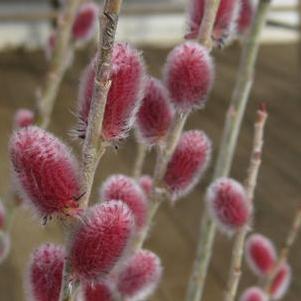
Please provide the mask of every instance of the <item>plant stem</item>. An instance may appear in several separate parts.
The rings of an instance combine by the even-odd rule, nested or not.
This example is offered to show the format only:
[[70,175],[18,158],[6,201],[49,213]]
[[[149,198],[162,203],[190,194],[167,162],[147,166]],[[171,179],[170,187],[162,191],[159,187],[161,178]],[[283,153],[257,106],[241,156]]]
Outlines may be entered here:
[[[232,162],[235,148],[237,143],[237,138],[240,130],[242,118],[243,118],[253,81],[253,76],[259,45],[259,39],[261,31],[265,24],[266,17],[271,0],[261,0],[258,5],[257,11],[254,20],[247,37],[244,45],[235,87],[227,114],[218,156],[213,177],[213,180],[224,176],[228,176]],[[189,282],[186,301],[198,301],[202,299],[205,282],[211,257],[216,230],[215,224],[210,218],[206,210],[204,212],[202,218],[197,250],[197,254],[195,260],[191,277]]]
[[[100,36],[97,55],[96,69],[95,84],[91,104],[86,135],[83,147],[83,153],[82,157],[83,163],[83,186],[85,193],[80,202],[80,206],[85,209],[88,205],[93,184],[94,176],[100,159],[105,150],[106,144],[101,138],[102,127],[102,123],[106,104],[107,96],[111,83],[110,77],[111,69],[111,60],[118,20],[119,13],[121,8],[122,0],[105,0],[104,8],[99,17],[100,31]],[[72,273],[70,261],[69,263],[68,257],[65,262],[63,278],[63,282],[61,296],[61,300],[66,301],[72,299],[72,290],[69,289],[69,284],[70,274]],[[68,231],[67,236],[70,235],[70,231]],[[74,226],[75,222],[70,225]]]
[[43,128],[47,128],[49,124],[55,100],[57,96],[60,84],[67,69],[69,64],[70,52],[71,36],[71,32],[73,23],[76,16],[77,11],[82,0],[68,0],[65,8],[62,15],[58,20],[58,27],[56,44],[54,49],[53,54],[48,73],[46,77],[46,81],[45,86],[41,93],[41,96],[39,97],[37,106],[38,108],[38,124]]
[[[255,187],[257,182],[258,174],[261,163],[261,156],[262,152],[264,131],[265,123],[267,118],[267,114],[265,110],[258,110],[257,115],[257,120],[255,124],[255,129],[252,152],[246,181],[245,184],[245,188],[247,196],[249,202],[253,203]],[[245,242],[246,237],[249,231],[249,225],[247,225],[240,229],[236,235],[233,248],[232,255],[230,270],[228,281],[225,294],[225,301],[234,301],[237,293],[237,290],[241,276],[241,270],[243,254]]]
[[135,161],[133,169],[133,173],[132,173],[134,178],[137,179],[141,176],[143,168],[144,162],[147,152],[147,146],[143,143],[139,143],[138,141],[137,146],[137,157]]

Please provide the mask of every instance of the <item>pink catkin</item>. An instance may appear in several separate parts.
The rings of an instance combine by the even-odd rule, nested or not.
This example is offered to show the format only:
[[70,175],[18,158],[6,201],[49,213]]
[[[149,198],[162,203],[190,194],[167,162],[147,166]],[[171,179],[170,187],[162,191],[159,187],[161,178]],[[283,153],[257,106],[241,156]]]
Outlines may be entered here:
[[33,301],[58,301],[60,293],[63,271],[64,264],[65,254],[63,247],[57,245],[51,244],[44,244],[34,251],[30,263],[28,273],[26,281],[28,286],[28,300]]
[[142,104],[139,111],[137,115],[136,126],[140,140],[144,143],[151,145],[160,143],[165,137],[171,125],[174,113],[173,108],[170,102],[169,103],[168,93],[166,89],[160,81],[154,78],[149,77],[147,81],[144,93],[144,97],[142,100]]
[[210,214],[212,218],[216,223],[220,231],[225,232],[231,234],[247,224],[249,222],[252,211],[252,207],[247,197],[244,189],[242,185],[236,181],[232,179],[228,178],[219,178],[210,185],[207,191],[206,200],[207,207]]
[[134,216],[135,220],[135,224],[138,230],[139,230],[145,226],[147,217],[147,209],[148,209],[146,196],[143,191],[137,183],[131,178],[124,175],[113,175],[106,180],[103,185],[101,189],[101,199],[105,201],[119,200],[125,203],[131,210]]
[[153,293],[157,286],[161,278],[162,274],[162,270],[161,263],[159,257],[150,251],[144,250],[139,250],[130,258],[121,271],[118,277],[117,282],[117,288],[120,294],[128,300],[132,301],[145,299]]
[[9,150],[13,171],[14,179],[24,199],[29,199],[40,216],[47,216],[55,214],[63,214],[68,215],[77,212],[78,203],[76,199],[80,194],[80,185],[78,177],[79,174],[76,160],[67,147],[61,141],[51,134],[35,126],[30,126],[16,131],[11,137],[9,145]]
[[[229,41],[235,36],[236,27],[240,9],[240,0],[221,0],[217,13],[212,35],[216,45],[220,46]],[[195,39],[198,37],[205,10],[205,0],[190,0],[190,6],[188,14],[188,31],[185,37],[188,39]]]
[[33,125],[34,119],[34,115],[33,111],[26,109],[18,109],[15,114],[14,119],[14,127],[16,128],[20,128],[28,126]]
[[112,270],[115,265],[122,257],[126,251],[132,236],[133,228],[133,217],[129,208],[122,201],[110,201],[88,208],[84,217],[84,223],[80,225],[78,229],[76,229],[70,242],[70,259],[73,269],[74,277],[86,281],[94,280],[107,274]]
[[253,287],[246,289],[242,295],[239,300],[242,301],[268,301],[268,298],[266,294],[260,288],[256,287]]
[[81,301],[113,301],[112,290],[111,288],[106,282],[102,281],[94,284],[86,284],[82,290],[82,293],[83,297]]
[[[127,44],[123,43],[116,43],[113,50],[111,79],[112,83],[108,95],[103,122],[102,137],[108,141],[117,141],[126,137],[134,122],[141,103],[145,73],[144,63],[138,51]],[[85,137],[85,133],[88,122],[88,117],[93,93],[95,77],[95,57],[82,75],[79,93],[78,110],[79,120],[77,128],[78,136],[81,138]]]
[[0,232],[0,263],[2,263],[7,257],[9,253],[10,249],[10,237],[8,233],[1,231]]
[[252,22],[255,10],[254,4],[253,4],[252,0],[241,0],[241,8],[238,19],[237,26],[237,30],[238,34],[243,35],[247,32]]
[[5,219],[6,213],[5,208],[1,200],[0,201],[0,231],[2,230],[5,224]]
[[198,108],[204,106],[208,95],[212,87],[214,78],[214,69],[212,60],[207,49],[195,42],[187,42],[178,46],[171,51],[167,58],[164,70],[164,78],[165,84],[169,91],[171,101],[178,112],[188,112],[195,108]]
[[270,292],[273,300],[279,300],[283,298],[287,291],[290,285],[291,281],[291,268],[287,263],[283,263],[280,267],[274,279],[270,288]]
[[153,178],[148,175],[143,175],[139,178],[138,182],[140,186],[146,195],[147,196],[149,197],[151,194],[153,187]]
[[211,143],[205,132],[194,130],[186,132],[182,135],[174,152],[167,166],[166,173],[164,177],[164,182],[172,196],[172,200],[175,200],[189,193],[198,182],[201,176],[206,169],[210,160],[211,154]]
[[277,254],[275,248],[273,244],[269,239],[262,235],[258,234],[253,234],[246,240],[245,250],[245,254],[247,262],[251,270],[258,276],[267,276],[272,270],[276,261]]
[[89,1],[89,2],[82,4],[78,12],[73,25],[72,29],[72,33],[74,40],[78,41],[85,42],[92,38],[96,30],[97,26],[97,19],[99,11],[99,7],[95,2]]

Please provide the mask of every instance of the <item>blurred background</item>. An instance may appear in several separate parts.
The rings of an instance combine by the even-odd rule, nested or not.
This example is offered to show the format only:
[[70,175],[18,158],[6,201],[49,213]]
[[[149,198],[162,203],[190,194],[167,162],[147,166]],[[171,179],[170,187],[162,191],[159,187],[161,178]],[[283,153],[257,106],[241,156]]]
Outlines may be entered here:
[[[293,0],[274,0],[268,18],[268,24],[261,37],[262,43],[257,64],[255,81],[242,129],[231,175],[241,181],[245,178],[250,153],[255,115],[260,102],[266,102],[269,113],[266,132],[262,166],[256,193],[256,213],[253,225],[254,230],[270,237],[280,249],[301,199],[301,141],[300,137],[301,121],[300,77],[299,12],[298,2]],[[4,197],[10,184],[7,145],[12,128],[13,113],[20,107],[34,108],[36,90],[43,82],[47,67],[43,49],[56,14],[57,1],[42,0],[0,0],[0,195]],[[200,217],[203,210],[203,194],[212,176],[212,166],[202,181],[192,193],[173,207],[166,204],[160,209],[147,242],[146,247],[156,252],[162,259],[164,267],[164,277],[159,289],[151,300],[162,301],[183,301],[195,253]],[[170,49],[184,39],[186,1],[180,0],[125,0],[123,12],[119,23],[117,39],[133,43],[143,51],[149,73],[161,78],[161,68]],[[10,256],[0,266],[0,301],[24,301],[23,278],[29,256],[33,248],[46,241],[63,242],[61,230],[55,221],[49,222],[45,228],[29,209],[20,208],[16,211],[11,236],[12,243]],[[186,129],[204,129],[212,139],[214,148],[213,164],[218,147],[226,110],[232,93],[242,45],[237,42],[226,48],[212,52],[216,62],[216,81],[206,109],[193,113],[187,123]],[[67,135],[76,122],[72,113],[76,104],[79,76],[95,49],[93,42],[88,47],[78,50],[73,64],[66,74],[58,96],[49,130],[63,139],[78,152],[81,147]],[[218,234],[204,299],[208,301],[221,301],[228,273],[232,242],[229,238]],[[98,170],[93,200],[97,202],[97,190],[103,180],[112,173],[130,173],[135,159],[136,143],[133,135],[120,145],[119,150],[109,149],[102,160]],[[290,290],[284,299],[288,301],[299,301],[301,294],[301,238],[292,250],[290,261],[293,267],[293,282]],[[240,290],[255,284],[256,280],[244,265]],[[145,173],[152,174],[154,154],[150,153],[145,165]]]

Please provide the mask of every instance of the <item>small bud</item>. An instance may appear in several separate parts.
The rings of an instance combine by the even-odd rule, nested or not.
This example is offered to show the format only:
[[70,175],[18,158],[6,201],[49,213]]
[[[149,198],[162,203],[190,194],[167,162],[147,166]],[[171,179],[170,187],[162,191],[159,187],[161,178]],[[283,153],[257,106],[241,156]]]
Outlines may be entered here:
[[242,227],[247,225],[250,219],[252,211],[252,206],[247,198],[246,193],[242,185],[236,181],[230,178],[219,178],[210,185],[207,191],[206,200],[207,207],[212,219],[215,221],[220,231],[225,232],[231,234],[238,230]]
[[283,298],[287,291],[290,285],[291,281],[291,268],[287,263],[283,263],[280,267],[272,283],[270,290],[271,296],[272,296],[272,300],[278,300]]
[[1,200],[0,201],[0,231],[2,230],[5,224],[5,217],[6,213],[5,208]]
[[57,32],[55,31],[51,31],[46,42],[45,49],[44,49],[46,60],[49,61],[51,60],[54,49],[56,45],[57,39]]
[[65,252],[63,247],[57,245],[51,244],[44,244],[33,252],[28,271],[28,275],[26,280],[28,287],[28,300],[35,301],[55,301],[59,300],[60,293],[62,280],[63,271],[65,256]]
[[100,195],[102,200],[107,201],[115,200],[119,200],[125,203],[129,208],[132,212],[135,220],[135,224],[138,230],[139,230],[145,226],[147,217],[147,200],[145,195],[143,191],[137,183],[132,179],[124,175],[113,175],[106,180],[102,186]]
[[142,104],[139,111],[137,115],[136,127],[138,132],[138,135],[142,142],[151,145],[159,143],[164,139],[171,125],[174,113],[172,105],[170,104],[167,91],[160,81],[154,78],[150,77],[147,81],[144,93],[144,97],[142,100]]
[[144,300],[152,294],[156,288],[161,278],[162,274],[162,268],[161,263],[159,257],[150,251],[144,250],[139,250],[131,257],[121,271],[118,277],[117,282],[117,288],[120,294],[128,300],[134,301],[137,300]]
[[97,19],[99,11],[99,7],[95,2],[89,1],[89,2],[82,4],[80,8],[79,9],[72,28],[72,33],[74,40],[82,42],[86,42],[92,38],[96,31],[97,25]]
[[238,19],[237,26],[237,31],[239,35],[244,35],[248,30],[252,22],[255,10],[255,8],[253,2],[250,0],[241,0],[241,7]]
[[249,236],[246,242],[245,249],[245,254],[247,262],[251,270],[258,276],[264,277],[268,275],[272,270],[276,261],[276,252],[275,248],[273,244],[269,239],[262,235],[258,234],[253,234]]
[[[102,138],[107,141],[117,141],[126,137],[134,122],[141,102],[144,85],[144,63],[139,52],[135,49],[124,43],[116,43],[113,49],[112,59],[111,86],[108,94],[103,123],[102,134]],[[93,92],[95,79],[95,65],[96,61],[95,57],[82,75],[79,92],[78,111],[79,119],[77,128],[78,136],[84,139],[86,128],[88,123],[88,119]]]
[[[213,30],[212,37],[215,42],[216,46],[221,46],[225,43],[230,41],[234,36],[237,23],[237,19],[239,14],[240,8],[240,0],[221,0],[216,16],[216,18]],[[204,15],[206,2],[205,0],[190,0],[191,2],[188,14],[188,32],[184,38],[191,39],[196,39],[199,35],[200,30]]]
[[144,191],[145,195],[149,197],[151,195],[153,187],[153,178],[148,175],[144,175],[139,178],[138,182],[143,191]]
[[182,135],[174,152],[167,166],[166,173],[164,177],[164,182],[172,196],[172,200],[175,200],[189,193],[199,181],[202,175],[206,169],[210,160],[211,154],[211,142],[204,132],[196,130],[192,130],[186,132]]
[[108,283],[101,281],[102,282],[98,282],[95,284],[86,284],[83,289],[82,295],[83,295],[82,301],[112,301],[113,299],[112,294],[112,290]]
[[186,42],[173,49],[168,56],[164,71],[164,75],[165,83],[169,91],[171,101],[178,112],[188,112],[195,108],[203,107],[213,84],[214,74],[213,62],[207,49],[195,42]]
[[0,263],[2,263],[7,257],[9,253],[10,249],[10,237],[8,233],[1,231],[0,232]]
[[260,288],[256,287],[251,287],[244,291],[244,292],[240,298],[239,300],[242,301],[268,301],[268,298],[266,294]]
[[120,201],[110,201],[88,208],[83,222],[75,231],[71,243],[70,259],[72,264],[74,276],[82,280],[94,280],[109,273],[124,254],[132,237],[133,227],[133,218],[130,210],[127,205]]
[[14,118],[14,127],[17,128],[21,128],[33,125],[34,119],[34,114],[31,110],[25,109],[20,109],[16,111]]
[[29,199],[34,207],[41,216],[47,216],[55,214],[62,214],[69,215],[77,212],[78,204],[75,199],[80,193],[80,186],[78,176],[78,168],[76,160],[67,147],[57,138],[51,134],[35,126],[30,126],[19,130],[14,133],[10,139],[9,148],[10,157],[13,169],[13,175],[17,185],[24,199]]

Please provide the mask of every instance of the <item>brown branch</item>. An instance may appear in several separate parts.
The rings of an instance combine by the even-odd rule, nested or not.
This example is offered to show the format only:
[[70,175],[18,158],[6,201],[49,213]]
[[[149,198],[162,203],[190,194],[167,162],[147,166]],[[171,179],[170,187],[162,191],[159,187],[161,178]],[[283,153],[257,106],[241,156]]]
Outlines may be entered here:
[[132,174],[135,179],[137,179],[141,176],[143,168],[144,162],[147,152],[147,146],[143,143],[141,143],[137,142],[137,155],[136,160],[135,160]]
[[[257,181],[259,169],[261,164],[261,158],[263,143],[264,129],[267,117],[267,113],[263,110],[258,110],[257,115],[257,120],[255,124],[255,129],[254,136],[253,145],[249,167],[247,177],[245,183],[245,188],[248,200],[253,203],[254,193]],[[245,240],[249,230],[249,225],[246,225],[236,234],[232,253],[232,257],[229,276],[225,294],[225,301],[234,301],[237,293],[237,290],[241,276],[241,272],[242,262]]]

